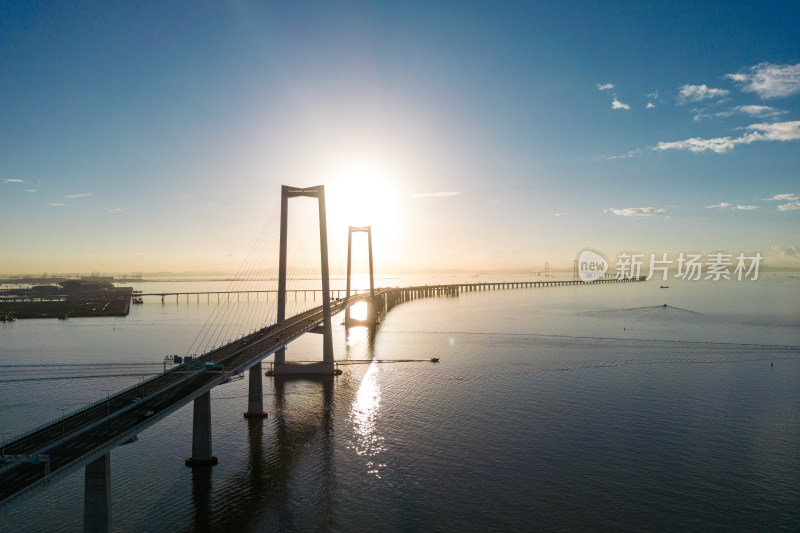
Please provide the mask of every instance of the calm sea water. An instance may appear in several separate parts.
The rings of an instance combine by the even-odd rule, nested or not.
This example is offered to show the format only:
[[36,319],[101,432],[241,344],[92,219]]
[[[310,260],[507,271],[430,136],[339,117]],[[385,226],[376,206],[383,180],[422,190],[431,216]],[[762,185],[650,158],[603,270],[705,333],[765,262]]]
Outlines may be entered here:
[[[191,406],[187,406],[111,453],[114,527],[119,531],[368,531],[659,530],[798,531],[800,522],[800,278],[767,275],[756,282],[671,282],[668,290],[657,283],[508,290],[413,301],[392,309],[374,335],[363,328],[335,328],[335,352],[339,359],[427,359],[438,356],[442,362],[375,363],[347,366],[343,375],[329,381],[265,381],[266,421],[246,421],[241,417],[247,403],[246,379],[212,390],[214,452],[221,462],[212,469],[188,469],[182,460],[191,453]],[[0,431],[16,434],[104,396],[162,368],[164,355],[188,351],[211,315],[225,317],[214,298],[176,302],[152,297],[125,318],[20,321],[0,325]],[[0,531],[76,531],[82,528],[83,471],[0,510]],[[321,350],[320,336],[307,335],[289,346],[288,357],[299,360],[317,359]],[[225,289],[225,282],[172,282],[135,287],[147,291]],[[234,304],[255,326],[272,303],[259,300]],[[443,277],[382,280],[385,285],[492,280]]]

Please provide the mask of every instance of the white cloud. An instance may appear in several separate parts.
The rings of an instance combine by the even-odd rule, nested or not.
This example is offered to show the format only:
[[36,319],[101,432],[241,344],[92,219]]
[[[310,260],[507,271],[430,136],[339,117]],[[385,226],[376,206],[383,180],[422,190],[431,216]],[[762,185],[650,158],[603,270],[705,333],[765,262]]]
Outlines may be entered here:
[[648,102],[646,106],[647,109],[651,109],[656,107],[652,102]]
[[442,191],[444,192],[423,193],[419,193],[411,194],[410,197],[413,198],[440,197],[451,197],[460,195],[465,193],[462,191]]
[[789,193],[783,194],[777,194],[770,198],[766,198],[763,200],[770,201],[796,201],[800,200],[800,198],[797,194]]
[[771,248],[774,251],[784,257],[800,257],[800,246],[796,245],[787,247],[782,247],[778,245],[772,245]]
[[658,215],[663,215],[666,213],[664,209],[657,209],[653,207],[648,207],[644,208],[631,208],[619,209],[609,208],[603,212],[610,212],[616,215],[632,217],[638,217]]
[[597,86],[598,90],[602,91],[605,90],[613,89],[614,88],[614,84],[609,83],[607,84],[602,84],[598,83]]
[[785,204],[783,204],[778,206],[778,210],[782,211],[795,210],[800,210],[800,202],[794,201],[796,202],[792,202]]
[[564,216],[567,214],[563,212],[557,212],[559,213],[556,213],[553,215],[557,217]]
[[61,203],[51,203],[48,205],[52,206],[61,207],[59,206],[64,206],[67,204]]
[[748,133],[742,137],[744,143],[749,143],[754,141],[765,140],[771,141],[776,140],[781,141],[800,140],[800,121],[790,121],[770,124],[765,123],[753,124],[746,127]]
[[692,138],[683,141],[665,142],[659,142],[654,149],[664,151],[673,149],[682,150],[687,150],[693,152],[702,152],[709,150],[718,153],[723,153],[732,149],[737,143],[737,141],[728,137],[710,139]]
[[120,208],[113,208],[108,210],[109,213],[114,213],[123,212],[124,210]]
[[759,208],[758,206],[748,205],[744,205],[738,204],[734,206],[733,204],[725,202],[719,203],[706,206],[707,209],[711,209],[715,208],[722,209],[729,208],[732,210],[754,210]]
[[34,193],[38,191],[35,189],[25,189],[27,190],[24,192]]
[[710,88],[704,84],[702,85],[692,85],[686,84],[681,87],[678,99],[679,103],[694,102],[703,100],[716,98],[728,95],[729,91],[722,89]]
[[800,140],[800,120],[769,124],[765,123],[753,124],[746,127],[747,133],[737,138],[726,137],[709,139],[693,138],[681,141],[669,142],[660,142],[652,149],[662,151],[674,149],[701,152],[708,150],[718,153],[722,153],[732,150],[737,144],[749,144],[756,141],[783,141]]
[[74,199],[88,197],[93,195],[90,193],[78,193],[76,194],[67,195],[63,198],[70,199]]
[[626,104],[619,101],[615,96],[612,102],[612,109],[617,109],[630,110],[630,106]]
[[754,92],[763,98],[772,98],[789,96],[800,92],[800,64],[792,65],[777,65],[765,62],[752,67],[745,73],[729,74],[725,76],[742,85],[742,90],[746,92]]
[[24,180],[18,179],[4,179],[3,182],[6,183],[24,183]]

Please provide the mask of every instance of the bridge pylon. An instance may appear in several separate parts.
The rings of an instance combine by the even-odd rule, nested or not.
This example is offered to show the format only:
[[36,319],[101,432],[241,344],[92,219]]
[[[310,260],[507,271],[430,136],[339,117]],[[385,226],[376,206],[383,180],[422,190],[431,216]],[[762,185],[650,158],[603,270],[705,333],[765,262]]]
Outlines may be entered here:
[[352,252],[352,234],[358,232],[367,232],[368,240],[369,271],[370,297],[368,303],[366,320],[355,320],[350,318],[350,306],[347,307],[345,313],[345,326],[362,325],[373,325],[377,323],[378,317],[377,306],[375,300],[374,279],[371,226],[359,227],[349,226],[348,231],[347,279],[346,282],[346,299],[350,298],[351,290],[351,274]]
[[302,374],[335,374],[332,333],[332,323],[330,297],[327,230],[324,185],[305,188],[300,188],[282,185],[281,192],[280,248],[277,323],[281,324],[286,318],[287,252],[288,226],[288,199],[296,197],[309,197],[318,199],[322,291],[323,317],[322,333],[323,337],[323,361],[316,363],[303,364],[293,363],[287,363],[285,359],[285,346],[275,353],[273,375]]

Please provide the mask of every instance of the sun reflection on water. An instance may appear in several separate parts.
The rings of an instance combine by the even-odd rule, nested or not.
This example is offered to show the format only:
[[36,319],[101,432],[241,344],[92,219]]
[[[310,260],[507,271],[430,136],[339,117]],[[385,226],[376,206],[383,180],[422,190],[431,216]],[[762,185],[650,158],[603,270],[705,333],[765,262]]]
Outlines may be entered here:
[[384,439],[377,431],[377,418],[380,406],[381,392],[377,381],[378,367],[374,362],[364,375],[359,389],[350,411],[350,418],[352,425],[354,438],[349,447],[355,450],[358,455],[367,458],[367,472],[380,478],[380,468],[386,466],[375,461],[376,457],[385,450],[383,443]]
[[368,331],[366,327],[350,327],[347,331],[346,343],[348,348],[353,347],[363,339],[367,338]]
[[368,306],[366,301],[362,301],[354,304],[350,307],[350,318],[357,320],[364,320],[367,318],[367,314]]

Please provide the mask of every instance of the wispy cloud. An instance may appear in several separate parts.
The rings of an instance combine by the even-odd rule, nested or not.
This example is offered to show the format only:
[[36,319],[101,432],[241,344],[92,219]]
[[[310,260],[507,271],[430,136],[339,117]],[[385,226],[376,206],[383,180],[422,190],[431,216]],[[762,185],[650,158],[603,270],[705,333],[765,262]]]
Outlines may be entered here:
[[109,213],[116,213],[123,212],[124,210],[120,208],[113,208],[108,210]]
[[92,196],[92,193],[75,193],[77,194],[72,194],[64,196],[64,198],[69,199],[75,199],[87,197]]
[[800,140],[800,121],[792,121],[769,124],[765,123],[752,124],[746,127],[747,133],[737,138],[727,137],[706,139],[698,138],[691,138],[683,141],[667,142],[660,142],[652,149],[661,151],[672,150],[686,150],[694,152],[712,151],[716,153],[722,153],[732,150],[737,144],[748,144],[758,141],[783,141]]
[[628,159],[632,158],[636,155],[641,153],[641,149],[635,149],[629,151],[625,154],[618,155],[604,156],[600,156],[604,159],[609,160],[624,159]]
[[553,215],[557,217],[564,216],[567,214],[565,212],[558,212]]
[[647,207],[643,208],[630,208],[620,209],[610,208],[603,211],[606,212],[610,212],[616,215],[632,217],[641,217],[659,215],[665,215],[666,211],[663,209],[657,209],[653,207]]
[[770,106],[758,105],[743,105],[734,107],[733,111],[742,113],[759,118],[772,117],[788,113],[788,111],[780,110]]
[[61,203],[51,203],[48,205],[59,207],[64,206],[67,204]]
[[614,88],[614,84],[608,83],[607,84],[603,84],[597,83],[597,87],[599,91],[609,90]]
[[791,202],[784,204],[778,206],[778,210],[783,211],[796,210],[800,210],[800,202],[796,201],[795,202]]
[[796,201],[800,200],[800,198],[797,194],[791,193],[786,193],[784,194],[777,194],[770,198],[766,198],[763,200],[770,201]]
[[24,192],[34,193],[38,191],[35,189],[25,189],[27,190]]
[[417,198],[440,197],[451,197],[460,195],[465,193],[462,191],[444,191],[442,192],[435,192],[417,193],[409,195],[412,198]]
[[652,102],[648,102],[646,105],[647,110],[648,109],[651,109],[657,107]]
[[789,96],[800,92],[800,64],[792,65],[778,65],[764,62],[752,67],[745,73],[727,74],[726,77],[742,85],[742,90],[746,92],[754,92],[765,99]]
[[630,106],[618,100],[616,96],[613,98],[612,105],[612,109],[615,109],[630,110]]
[[732,203],[723,202],[706,206],[704,206],[708,209],[724,209],[729,208],[732,210],[754,210],[759,208],[759,206],[748,205],[744,205],[738,204],[734,206]]
[[678,98],[678,103],[696,102],[704,100],[722,97],[729,94],[729,90],[721,89],[711,88],[704,84],[700,85],[693,85],[687,84],[680,87],[680,90]]
[[788,111],[777,109],[771,106],[755,105],[742,105],[734,107],[727,111],[723,111],[709,114],[703,109],[692,110],[695,114],[694,118],[695,122],[705,118],[725,118],[737,115],[743,114],[758,118],[776,118],[781,115],[788,113]]
[[8,179],[3,179],[3,182],[6,183],[24,183],[24,180],[18,179],[14,179],[6,178]]

